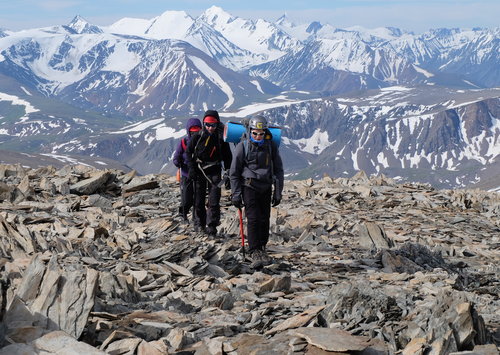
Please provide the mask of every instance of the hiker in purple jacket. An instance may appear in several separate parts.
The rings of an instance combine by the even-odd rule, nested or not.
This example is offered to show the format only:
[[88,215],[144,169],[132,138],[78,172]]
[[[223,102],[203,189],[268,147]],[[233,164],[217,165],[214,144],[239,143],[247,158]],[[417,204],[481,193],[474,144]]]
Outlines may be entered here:
[[185,221],[189,220],[187,216],[191,207],[193,206],[194,196],[193,198],[194,190],[193,181],[188,179],[188,166],[186,150],[192,135],[202,129],[202,125],[200,120],[196,118],[191,118],[187,121],[186,128],[187,135],[180,140],[173,157],[173,162],[176,167],[180,169],[181,174],[180,178],[181,194],[181,203],[179,211]]

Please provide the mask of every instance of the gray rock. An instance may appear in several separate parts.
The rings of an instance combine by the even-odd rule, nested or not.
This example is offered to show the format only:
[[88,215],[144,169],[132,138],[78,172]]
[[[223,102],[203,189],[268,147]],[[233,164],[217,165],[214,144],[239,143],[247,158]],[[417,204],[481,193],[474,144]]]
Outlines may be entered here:
[[78,182],[70,186],[70,192],[81,195],[90,195],[103,188],[108,181],[112,175],[110,171],[99,171],[93,176],[87,179]]
[[394,242],[389,238],[387,236],[383,228],[375,223],[370,222],[366,222],[358,226],[359,230],[359,235],[360,245],[365,248],[377,250],[384,249],[388,249],[394,247]]
[[[8,200],[0,201],[0,273],[6,339],[23,348],[55,329],[64,329],[74,337],[103,350],[151,354],[172,352],[223,353],[293,353],[325,354],[329,338],[311,339],[311,344],[291,332],[300,327],[319,334],[335,328],[369,340],[360,354],[462,352],[497,340],[496,325],[500,323],[498,291],[500,236],[500,198],[497,194],[478,191],[438,191],[421,184],[398,184],[383,177],[371,177],[361,174],[354,178],[286,181],[282,204],[272,209],[271,234],[267,250],[275,262],[256,273],[243,259],[240,250],[239,223],[235,209],[227,205],[228,192],[223,192],[221,219],[217,240],[196,232],[178,216],[179,187],[174,178],[164,175],[141,177],[113,170],[106,181],[91,180],[104,173],[85,166],[69,166],[56,172],[52,169],[0,168],[0,189],[7,192]],[[80,183],[96,191],[82,196],[70,193],[69,187]]]

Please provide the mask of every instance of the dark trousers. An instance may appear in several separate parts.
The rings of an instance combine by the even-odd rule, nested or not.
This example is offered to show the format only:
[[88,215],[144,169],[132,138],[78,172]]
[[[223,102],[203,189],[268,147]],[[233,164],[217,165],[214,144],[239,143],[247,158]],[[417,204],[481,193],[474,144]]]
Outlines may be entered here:
[[272,189],[271,187],[264,192],[259,192],[249,187],[243,186],[243,199],[245,207],[245,212],[247,219],[247,235],[249,247],[249,251],[257,249],[263,249],[266,245],[269,239],[270,216],[271,210],[271,199]]
[[[217,227],[220,222],[220,208],[221,188],[218,186],[221,180],[221,174],[220,169],[210,171],[204,173],[212,183],[210,183],[201,172],[198,173],[196,182],[195,183],[195,197],[194,201],[195,207],[195,211],[194,224],[203,227],[207,225],[210,227]],[[208,200],[205,206],[205,202],[208,194]]]
[[194,202],[194,195],[193,197],[194,189],[194,183],[186,177],[182,175],[180,184],[181,190],[181,205],[179,209],[180,214],[181,214],[186,218]]

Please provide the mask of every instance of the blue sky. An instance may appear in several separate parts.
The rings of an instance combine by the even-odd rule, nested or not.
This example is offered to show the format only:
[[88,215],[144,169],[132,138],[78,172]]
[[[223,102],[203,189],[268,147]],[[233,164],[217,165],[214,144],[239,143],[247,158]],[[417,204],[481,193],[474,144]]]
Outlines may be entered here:
[[64,24],[68,24],[75,15],[80,15],[93,24],[104,26],[109,25],[122,17],[130,17],[150,19],[168,10],[183,10],[194,17],[213,5],[219,6],[233,15],[245,18],[275,20],[285,12],[294,23],[304,23],[317,20],[340,28],[359,25],[369,28],[388,26],[419,32],[432,28],[445,27],[500,27],[500,1],[496,0],[313,0],[305,1],[289,0],[285,1],[261,0],[239,1],[235,0],[217,1],[192,0],[18,0],[0,0],[0,28],[15,30]]

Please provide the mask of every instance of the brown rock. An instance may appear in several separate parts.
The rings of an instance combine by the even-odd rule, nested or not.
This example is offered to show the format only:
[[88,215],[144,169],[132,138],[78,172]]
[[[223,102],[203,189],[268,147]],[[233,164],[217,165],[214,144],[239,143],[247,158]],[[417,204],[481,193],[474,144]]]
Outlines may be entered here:
[[314,327],[310,328],[300,328],[292,330],[291,333],[302,338],[306,339],[308,343],[326,351],[335,352],[362,351],[368,347],[370,338],[350,335],[350,333],[340,329],[332,328],[319,328]]
[[326,307],[324,306],[317,306],[319,307],[314,307],[307,310],[301,313],[286,320],[275,327],[267,331],[264,335],[270,335],[290,329],[298,328],[305,326],[320,312]]

